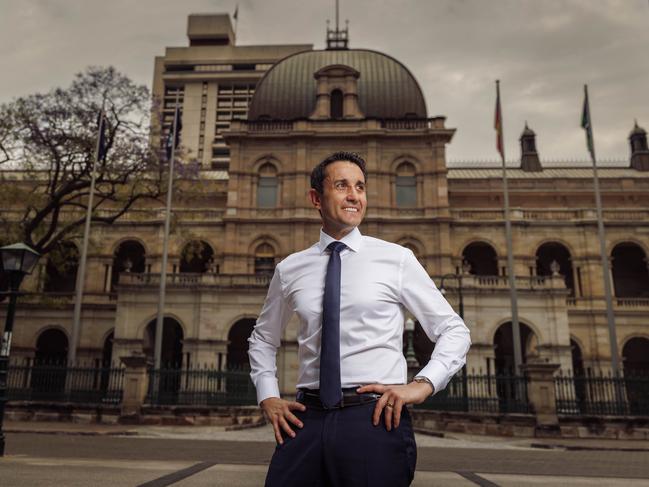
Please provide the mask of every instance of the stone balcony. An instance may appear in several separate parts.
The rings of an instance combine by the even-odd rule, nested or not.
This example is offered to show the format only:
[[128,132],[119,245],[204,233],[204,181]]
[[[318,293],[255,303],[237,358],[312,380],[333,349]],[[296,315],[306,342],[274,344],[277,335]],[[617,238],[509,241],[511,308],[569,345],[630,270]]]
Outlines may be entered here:
[[[595,209],[533,209],[511,208],[510,213],[512,221],[519,221],[534,222],[538,221],[549,222],[585,222],[596,221],[597,215]],[[451,218],[456,221],[474,221],[479,222],[504,221],[504,211],[499,209],[474,209],[470,210],[450,209]],[[649,210],[628,209],[630,210],[603,210],[603,220],[610,223],[649,222]]]
[[[206,288],[233,289],[265,289],[269,286],[272,275],[242,274],[188,273],[174,273],[166,275],[166,285],[167,289],[183,289]],[[156,273],[121,273],[119,277],[119,288],[158,288],[160,285],[160,274]]]

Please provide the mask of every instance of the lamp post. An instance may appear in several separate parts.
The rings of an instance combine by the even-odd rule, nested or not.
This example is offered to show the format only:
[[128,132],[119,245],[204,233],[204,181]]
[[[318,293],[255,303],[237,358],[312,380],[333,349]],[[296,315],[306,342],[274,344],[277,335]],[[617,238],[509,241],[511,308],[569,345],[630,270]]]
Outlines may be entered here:
[[[460,318],[464,319],[464,309],[462,279],[464,275],[469,274],[471,267],[470,263],[466,260],[463,260],[460,274],[451,273],[443,275],[441,278],[439,289],[443,296],[446,294],[446,289],[444,286],[445,279],[450,278],[457,279],[458,283],[459,313]],[[462,369],[462,380],[463,402],[464,410],[468,411],[469,404],[468,403],[468,381],[466,365]]]
[[408,318],[405,323],[406,337],[407,342],[406,353],[406,359],[408,374],[408,381],[411,381],[414,376],[415,369],[418,365],[418,361],[414,349],[414,334],[415,326],[414,321],[410,318]]
[[40,254],[24,244],[18,243],[0,248],[0,253],[4,272],[9,278],[9,290],[8,294],[10,298],[7,310],[5,326],[0,348],[0,456],[4,456],[5,444],[5,436],[2,428],[7,397],[7,378],[12,336],[13,324],[19,287],[25,275],[30,274],[38,261]]
[[469,274],[471,267],[470,263],[466,260],[463,260],[462,264],[461,273],[457,274],[451,273],[443,275],[441,278],[439,289],[443,296],[446,294],[446,288],[444,287],[444,283],[445,279],[450,278],[457,279],[458,283],[459,312],[459,316],[464,320],[464,308],[462,288],[462,279],[463,275]]

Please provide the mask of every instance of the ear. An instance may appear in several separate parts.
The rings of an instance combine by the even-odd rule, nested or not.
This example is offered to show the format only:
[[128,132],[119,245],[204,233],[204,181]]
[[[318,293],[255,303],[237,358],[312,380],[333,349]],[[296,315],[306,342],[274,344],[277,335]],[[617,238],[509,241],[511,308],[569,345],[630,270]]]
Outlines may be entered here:
[[320,210],[321,208],[321,196],[315,189],[311,188],[309,191],[309,197],[312,204],[316,209]]

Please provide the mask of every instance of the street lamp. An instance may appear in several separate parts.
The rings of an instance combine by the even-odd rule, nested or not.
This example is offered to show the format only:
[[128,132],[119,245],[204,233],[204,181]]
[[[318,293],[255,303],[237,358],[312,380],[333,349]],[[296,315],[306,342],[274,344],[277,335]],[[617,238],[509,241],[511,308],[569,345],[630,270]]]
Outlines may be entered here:
[[[457,279],[458,283],[459,313],[460,318],[464,321],[464,309],[462,279],[464,275],[468,275],[471,269],[471,265],[467,260],[463,260],[460,274],[451,273],[443,275],[441,278],[439,289],[443,296],[446,294],[446,289],[444,286],[444,280],[448,278]],[[469,406],[468,399],[468,383],[467,370],[466,365],[462,369],[462,379],[463,403],[464,410],[468,411]]]
[[0,248],[3,271],[7,276],[9,281],[9,289],[7,293],[10,297],[8,306],[4,331],[0,348],[0,456],[4,456],[5,444],[5,436],[2,428],[7,397],[7,378],[13,326],[18,289],[25,275],[30,274],[38,261],[40,254],[23,243],[19,243]]
[[415,324],[412,318],[408,318],[405,323],[406,339],[407,343],[406,352],[406,358],[408,373],[408,380],[410,381],[414,375],[415,368],[418,366],[418,361],[414,349],[414,338]]
[[441,278],[439,289],[443,296],[446,294],[446,288],[444,287],[444,283],[445,279],[450,278],[457,279],[458,283],[459,312],[459,316],[464,320],[464,308],[462,288],[462,279],[463,275],[469,274],[471,269],[471,265],[467,260],[463,260],[461,269],[461,273],[457,274],[451,273],[443,275]]

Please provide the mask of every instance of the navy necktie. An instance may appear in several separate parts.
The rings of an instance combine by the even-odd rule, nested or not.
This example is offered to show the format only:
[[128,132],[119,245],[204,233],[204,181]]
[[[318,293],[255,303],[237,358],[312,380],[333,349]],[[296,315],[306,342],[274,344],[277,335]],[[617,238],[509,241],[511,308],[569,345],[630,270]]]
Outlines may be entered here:
[[335,240],[326,247],[331,251],[327,269],[323,301],[323,311],[320,364],[320,399],[325,407],[333,407],[341,401],[342,397],[340,369],[340,297],[341,265],[340,252],[347,246],[343,243]]

